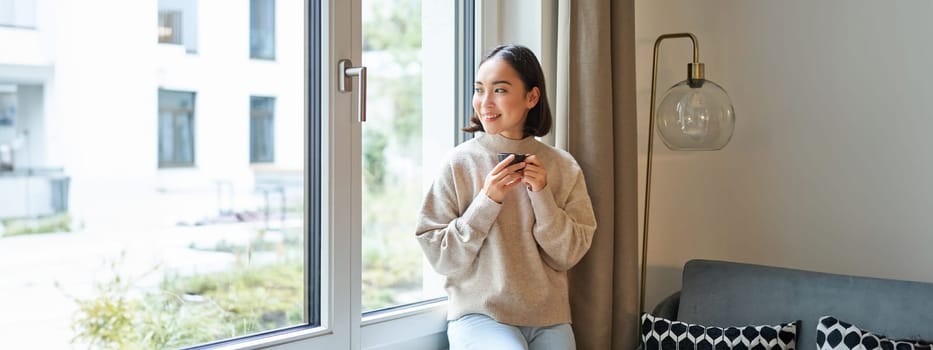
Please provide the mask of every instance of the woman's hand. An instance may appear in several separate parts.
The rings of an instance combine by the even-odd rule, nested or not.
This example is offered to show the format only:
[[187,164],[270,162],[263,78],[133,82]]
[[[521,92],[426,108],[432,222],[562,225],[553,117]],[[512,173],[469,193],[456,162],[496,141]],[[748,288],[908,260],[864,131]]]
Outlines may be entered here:
[[522,182],[526,184],[529,189],[534,192],[537,192],[543,189],[547,186],[547,172],[544,166],[543,166],[535,155],[529,155],[525,160],[526,165],[524,168]]
[[486,194],[491,200],[501,204],[508,190],[522,182],[523,175],[517,171],[526,167],[526,162],[520,162],[515,164],[509,165],[515,156],[511,155],[495,166],[491,172],[486,176],[482,192]]

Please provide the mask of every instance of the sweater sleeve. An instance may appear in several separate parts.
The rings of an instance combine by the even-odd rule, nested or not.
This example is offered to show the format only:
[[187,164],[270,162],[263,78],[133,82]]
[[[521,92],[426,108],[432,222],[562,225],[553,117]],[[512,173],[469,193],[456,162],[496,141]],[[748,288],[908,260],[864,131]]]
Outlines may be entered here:
[[439,274],[448,276],[472,265],[499,213],[502,206],[481,193],[477,194],[469,203],[465,211],[461,213],[459,196],[463,194],[458,190],[453,171],[447,171],[435,180],[427,194],[421,208],[416,229],[416,237],[428,261]]
[[596,220],[583,176],[582,172],[577,172],[574,183],[566,202],[562,207],[556,203],[553,194],[547,189],[536,192],[529,192],[536,220],[533,230],[533,235],[543,252],[544,261],[551,267],[558,271],[567,271],[580,261],[589,249],[596,226]]

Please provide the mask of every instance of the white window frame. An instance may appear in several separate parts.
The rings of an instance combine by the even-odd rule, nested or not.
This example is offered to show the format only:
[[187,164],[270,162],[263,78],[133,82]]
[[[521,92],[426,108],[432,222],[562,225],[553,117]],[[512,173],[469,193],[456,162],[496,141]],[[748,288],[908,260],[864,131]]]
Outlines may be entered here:
[[[553,78],[554,62],[545,52],[553,51],[553,34],[549,30],[556,30],[556,14],[557,0],[474,0],[474,53],[471,70],[475,71],[486,50],[498,43],[518,43],[529,47],[537,53],[548,72],[552,89],[556,82]],[[446,326],[447,300],[414,307],[403,308],[392,312],[363,318],[362,349],[395,350],[443,349],[447,347]],[[460,119],[426,118],[424,129],[451,130],[449,141],[443,136],[444,142],[463,142],[462,136],[456,133]],[[471,108],[470,93],[444,99],[442,105],[455,106],[455,115]],[[426,144],[424,154],[425,179],[432,179],[437,167],[429,165],[427,160],[432,159],[438,148]],[[423,86],[424,91],[432,91],[431,84],[451,84],[438,77],[425,75]],[[447,63],[458,72],[464,72],[463,61],[458,61],[455,68],[453,62]],[[524,22],[511,24],[502,22],[511,18],[523,18]],[[424,106],[425,115],[434,115],[429,106]],[[457,32],[463,33],[463,18]],[[462,6],[464,0],[456,0],[457,6]],[[426,66],[440,62],[425,62]],[[473,82],[463,82],[470,86]]]
[[[423,34],[422,42],[424,46],[441,49],[457,59],[443,60],[427,59],[423,61],[422,91],[423,115],[448,115],[452,118],[424,118],[422,127],[425,134],[433,135],[430,139],[424,138],[422,149],[424,189],[429,186],[434,177],[446,150],[459,141],[461,119],[453,117],[463,113],[464,107],[471,104],[470,99],[459,90],[449,88],[457,84],[469,87],[473,82],[463,81],[464,77],[451,74],[436,74],[432,72],[456,72],[473,71],[476,67],[464,67],[463,63],[471,61],[457,57],[457,53],[462,53],[465,40],[464,30],[466,18],[463,9],[467,4],[475,4],[480,1],[444,1],[422,0],[422,24],[428,26],[433,22],[451,23],[448,18],[441,19],[426,17],[430,13],[449,13],[458,17],[453,26],[434,26]],[[361,324],[361,348],[384,350],[434,350],[447,348],[446,327],[447,301],[446,299],[412,306],[403,306],[387,311],[376,311],[363,316]],[[456,35],[458,40],[449,40]],[[426,263],[425,269],[432,269]]]

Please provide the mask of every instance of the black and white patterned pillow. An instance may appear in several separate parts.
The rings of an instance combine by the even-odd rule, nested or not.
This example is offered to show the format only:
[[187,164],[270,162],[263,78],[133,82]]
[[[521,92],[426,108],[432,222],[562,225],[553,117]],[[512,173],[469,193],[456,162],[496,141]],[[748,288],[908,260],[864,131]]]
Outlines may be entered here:
[[676,349],[717,350],[795,350],[796,346],[797,331],[800,321],[777,325],[752,325],[737,327],[713,327],[668,320],[645,313],[641,316],[642,350],[672,350]]
[[842,321],[832,316],[822,316],[818,323],[816,337],[818,350],[933,350],[933,342],[920,340],[897,340],[889,339],[883,335],[864,330],[847,322]]

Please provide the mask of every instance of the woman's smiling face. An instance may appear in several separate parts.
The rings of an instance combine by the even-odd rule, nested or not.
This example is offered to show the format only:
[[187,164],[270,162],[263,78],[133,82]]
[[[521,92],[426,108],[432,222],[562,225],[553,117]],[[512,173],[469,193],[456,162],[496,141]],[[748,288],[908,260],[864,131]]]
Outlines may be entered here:
[[473,107],[484,129],[487,134],[498,134],[511,139],[522,139],[524,135],[524,126],[528,111],[538,103],[539,89],[535,87],[528,91],[519,74],[509,63],[499,58],[492,58],[481,65],[476,74],[476,80],[474,84]]

